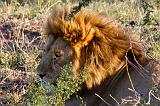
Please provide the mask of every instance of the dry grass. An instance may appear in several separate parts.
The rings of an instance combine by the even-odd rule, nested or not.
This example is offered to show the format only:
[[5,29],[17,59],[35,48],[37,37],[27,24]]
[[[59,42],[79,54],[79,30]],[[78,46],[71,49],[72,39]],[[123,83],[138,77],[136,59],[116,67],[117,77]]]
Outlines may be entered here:
[[[0,105],[8,105],[12,106],[18,103],[23,105],[23,100],[28,96],[24,96],[31,90],[30,96],[34,96],[37,95],[37,91],[44,93],[45,89],[41,88],[41,87],[37,89],[33,84],[35,80],[35,70],[38,63],[40,59],[40,53],[42,48],[44,44],[43,31],[43,27],[42,27],[48,13],[57,3],[62,2],[61,0],[39,0],[31,2],[27,0],[28,2],[20,4],[17,0],[13,0],[10,4],[0,1],[0,61]],[[109,18],[116,20],[123,25],[134,32],[140,37],[136,38],[141,41],[145,44],[146,48],[146,52],[150,55],[155,58],[159,58],[160,56],[160,13],[160,7],[154,2],[149,3],[155,8],[151,8],[152,12],[148,24],[142,25],[144,21],[146,14],[142,7],[140,3],[131,2],[134,0],[124,0],[124,3],[117,0],[113,3],[101,2],[93,3],[87,8],[105,12]],[[48,99],[46,98],[37,98],[37,100],[42,99]],[[149,104],[150,100],[149,102],[145,105]],[[30,102],[34,101],[27,101]]]

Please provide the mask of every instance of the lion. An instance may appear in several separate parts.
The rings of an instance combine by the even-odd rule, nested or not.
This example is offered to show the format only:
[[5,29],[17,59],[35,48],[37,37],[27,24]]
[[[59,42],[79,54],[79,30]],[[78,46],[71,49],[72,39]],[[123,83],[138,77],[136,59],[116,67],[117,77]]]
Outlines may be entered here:
[[[62,67],[72,61],[73,69],[71,75],[73,79],[78,78],[84,67],[86,67],[88,72],[85,79],[85,82],[81,89],[77,94],[82,98],[82,100],[77,98],[72,94],[71,99],[66,101],[66,106],[74,106],[83,105],[84,102],[88,106],[103,106],[108,105],[114,106],[127,103],[123,101],[123,99],[132,97],[133,100],[138,99],[139,95],[145,97],[143,98],[148,98],[149,92],[154,84],[158,84],[160,79],[158,76],[160,76],[160,72],[159,70],[160,66],[158,62],[151,58],[145,55],[143,45],[135,40],[132,33],[127,30],[125,30],[122,26],[115,22],[106,18],[103,14],[87,10],[88,9],[82,9],[70,19],[66,21],[65,17],[68,13],[67,9],[58,6],[54,10],[51,15],[48,19],[45,29],[47,36],[46,44],[42,58],[37,68],[38,75],[43,79],[51,83],[55,84],[60,73]],[[127,106],[130,104],[126,104]]]

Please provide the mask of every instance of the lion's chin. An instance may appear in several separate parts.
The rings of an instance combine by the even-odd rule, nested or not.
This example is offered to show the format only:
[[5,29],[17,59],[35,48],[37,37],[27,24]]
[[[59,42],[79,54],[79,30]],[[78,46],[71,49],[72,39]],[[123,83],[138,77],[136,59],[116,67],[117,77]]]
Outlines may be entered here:
[[54,84],[56,84],[57,81],[55,80],[52,79],[54,78],[46,78],[45,76],[42,80],[47,83]]

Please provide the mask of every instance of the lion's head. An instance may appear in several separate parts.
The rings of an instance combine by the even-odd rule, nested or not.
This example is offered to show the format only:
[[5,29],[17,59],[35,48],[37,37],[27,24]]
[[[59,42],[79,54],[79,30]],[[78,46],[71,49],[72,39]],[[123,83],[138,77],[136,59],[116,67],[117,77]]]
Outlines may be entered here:
[[[125,30],[120,26],[109,20],[104,17],[104,15],[89,11],[84,9],[79,12],[73,17],[69,20],[65,20],[65,16],[67,15],[67,11],[63,8],[56,8],[51,15],[48,20],[46,29],[48,40],[46,41],[46,45],[43,57],[37,69],[40,77],[54,84],[60,73],[61,67],[66,64],[72,61],[73,65],[73,69],[72,74],[73,77],[77,77],[81,72],[82,68],[86,67],[88,69],[88,73],[85,80],[87,87],[91,88],[95,85],[100,85],[101,81],[113,75],[122,68],[125,67],[126,61],[125,57],[129,55],[131,61],[134,56],[137,58],[137,62],[143,60],[143,56],[139,44],[134,42],[130,35],[132,34]],[[135,56],[131,55],[134,53]]]

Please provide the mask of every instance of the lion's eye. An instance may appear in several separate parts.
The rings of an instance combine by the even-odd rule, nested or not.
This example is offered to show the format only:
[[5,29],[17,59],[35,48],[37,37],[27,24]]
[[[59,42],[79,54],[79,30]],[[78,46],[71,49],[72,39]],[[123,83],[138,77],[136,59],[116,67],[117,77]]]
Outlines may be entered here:
[[63,55],[63,52],[55,52],[53,58],[53,60],[56,60]]
[[61,57],[62,55],[62,53],[58,52],[56,52],[55,55],[55,57]]

